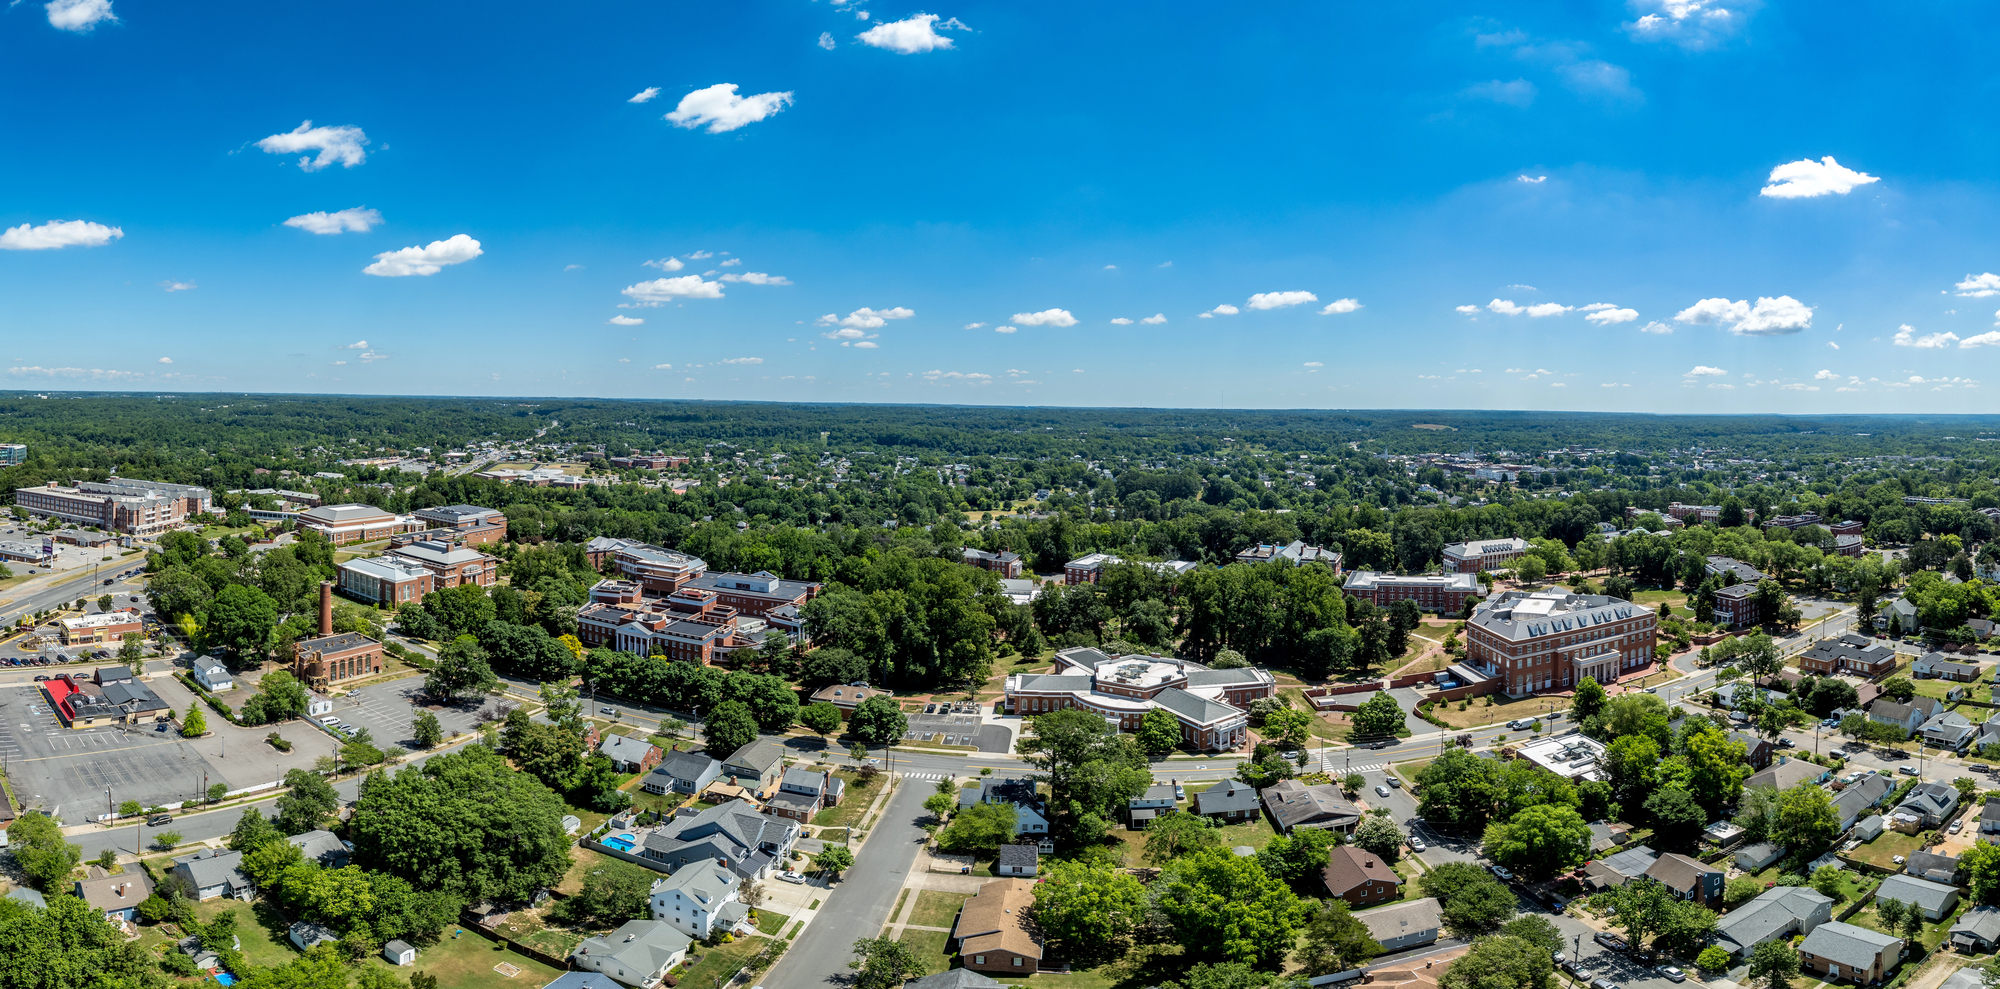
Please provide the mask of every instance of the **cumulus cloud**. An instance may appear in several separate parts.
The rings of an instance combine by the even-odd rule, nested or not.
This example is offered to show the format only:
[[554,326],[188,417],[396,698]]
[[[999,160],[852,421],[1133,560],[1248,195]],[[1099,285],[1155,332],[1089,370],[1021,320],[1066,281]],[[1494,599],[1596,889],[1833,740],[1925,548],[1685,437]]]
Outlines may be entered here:
[[671,370],[673,366],[670,364],[658,364],[653,366],[653,369]]
[[1020,326],[1043,326],[1066,327],[1077,325],[1078,321],[1068,310],[1051,308],[1040,312],[1016,313],[1011,318],[1011,322]]
[[692,129],[706,125],[709,134],[731,131],[765,119],[779,112],[794,101],[790,91],[738,96],[736,84],[720,83],[692,92],[683,97],[675,110],[663,118],[681,128]]
[[702,260],[715,256],[711,251],[699,250],[690,254],[690,258],[696,260]]
[[1971,349],[1983,346],[1993,346],[2000,345],[2000,330],[1994,330],[1968,337],[1960,341],[1958,345],[1962,349]]
[[757,357],[739,357],[720,360],[717,363],[735,365],[758,365],[764,363],[764,359]]
[[140,377],[139,373],[119,370],[101,369],[90,369],[71,367],[48,368],[37,366],[9,367],[9,373],[16,376],[37,377],[86,378],[96,380],[130,380]]
[[1480,307],[1476,305],[1461,305],[1456,307],[1456,311],[1462,314],[1474,314],[1480,311]]
[[1463,96],[1491,101],[1500,104],[1523,108],[1530,106],[1538,94],[1538,89],[1532,82],[1519,78],[1510,81],[1492,80],[1475,84],[1460,91]]
[[371,228],[384,222],[381,213],[373,208],[356,207],[333,212],[314,212],[295,216],[283,221],[283,225],[304,230],[315,235],[330,235],[348,232],[368,232]]
[[851,312],[847,317],[841,318],[833,314],[824,315],[816,321],[816,325],[827,326],[837,325],[857,332],[853,335],[858,337],[861,330],[881,328],[887,321],[911,318],[915,315],[914,310],[901,307],[894,307],[880,311],[864,307]]
[[969,330],[982,328],[988,325],[983,321],[981,322],[974,322],[966,324],[963,328]]
[[1954,333],[1948,331],[1930,334],[1920,337],[1915,335],[1913,327],[1908,324],[1902,324],[1892,339],[1894,346],[1924,349],[1941,349],[1959,341],[1959,337]]
[[1117,270],[1118,266],[1114,264],[1105,264],[1102,270]]
[[1754,306],[1746,301],[1732,301],[1725,298],[1703,299],[1673,317],[1677,322],[1693,324],[1726,324],[1736,335],[1779,335],[1795,333],[1811,327],[1812,308],[1785,294],[1778,297],[1759,297]]
[[1548,179],[1546,175],[1537,176],[1531,177],[1524,174],[1517,176],[1517,181],[1522,183],[1535,184],[1539,184],[1544,182]]
[[1828,369],[1822,369],[1813,376],[1815,380],[1837,380],[1842,376]]
[[1306,291],[1282,291],[1280,292],[1257,293],[1249,297],[1248,304],[1252,310],[1266,310],[1286,307],[1318,301],[1317,295]]
[[1988,272],[1975,276],[1969,274],[1955,286],[1958,295],[1962,297],[1989,297],[2000,293],[2000,275]]
[[1318,362],[1305,362],[1303,366],[1311,368],[1315,368],[1324,367],[1323,362]]
[[1155,315],[1143,318],[1140,322],[1144,324],[1154,325],[1163,324],[1168,321],[1163,313],[1156,313]]
[[1211,311],[1198,314],[1198,318],[1212,318],[1216,315],[1237,315],[1240,311],[1236,306],[1228,304],[1220,304]]
[[1017,333],[1018,327],[1003,324],[994,327],[995,333],[1008,334]]
[[1602,326],[1634,321],[1638,320],[1639,315],[1636,310],[1625,308],[1612,308],[1598,309],[1587,314],[1585,318],[1589,322]]
[[1355,298],[1342,298],[1333,301],[1317,312],[1321,315],[1328,315],[1350,313],[1363,307]]
[[817,43],[820,48],[827,50],[832,50],[836,47],[837,43],[833,35],[829,32],[822,32],[819,37]]
[[610,325],[629,326],[642,324],[646,321],[642,318],[621,315],[615,315],[606,322]]
[[[1572,309],[1555,302],[1521,306],[1509,300],[1495,298],[1485,307],[1493,313],[1508,315],[1524,314],[1533,317],[1543,317],[1562,314]],[[1462,306],[1460,311],[1465,311]]]
[[0,233],[0,250],[47,250],[78,246],[89,247],[100,246],[123,236],[122,228],[107,226],[93,222],[77,220],[71,221],[56,220],[37,226],[23,224]]
[[753,285],[766,285],[781,286],[794,284],[784,277],[760,272],[745,272],[740,274],[730,273],[721,275],[719,280],[727,282],[736,282]]
[[939,16],[931,14],[917,14],[903,20],[882,23],[856,36],[857,40],[867,45],[906,55],[953,48],[953,40],[937,33],[936,27],[965,29],[954,19],[938,26]]
[[921,374],[924,379],[931,381],[952,381],[961,380],[976,383],[983,383],[992,381],[991,376],[983,373],[977,373],[947,372],[935,369]]
[[191,290],[197,288],[197,284],[190,282],[181,282],[169,280],[158,283],[166,292],[170,293]]
[[1110,319],[1110,323],[1114,325],[1130,325],[1134,322],[1129,318],[1121,317]]
[[628,103],[640,104],[648,102],[657,97],[661,91],[659,87],[648,87],[628,99]]
[[164,364],[172,364],[173,360],[169,357],[162,357],[157,360],[157,363]]
[[436,274],[444,267],[469,261],[483,254],[480,242],[464,234],[458,234],[444,240],[433,242],[423,247],[410,247],[375,255],[377,260],[363,269],[363,273],[384,277],[427,276]]
[[268,153],[285,154],[307,151],[318,151],[317,156],[302,156],[297,163],[301,169],[310,172],[319,171],[337,163],[348,169],[365,162],[365,146],[370,143],[362,129],[354,126],[313,127],[310,119],[291,132],[271,135],[256,142],[256,146]]
[[58,29],[81,33],[92,31],[97,24],[107,21],[117,22],[110,0],[51,0],[44,5],[49,24]]
[[1697,365],[1685,374],[1688,376],[1719,376],[1727,374],[1726,370],[1721,368],[1704,365]]
[[1630,7],[1635,11],[1644,11],[1635,20],[1624,25],[1628,33],[1641,40],[1671,42],[1688,49],[1701,49],[1722,41],[1735,32],[1748,18],[1741,4],[1725,5],[1714,0],[1631,0]]
[[1840,166],[1831,155],[1817,161],[1806,159],[1779,165],[1772,170],[1767,180],[1770,184],[1760,190],[1762,196],[1774,198],[1812,198],[1832,194],[1845,195],[1858,186],[1877,182],[1880,178]]
[[712,281],[704,281],[699,275],[687,275],[641,282],[627,287],[620,292],[635,301],[621,306],[640,307],[657,307],[675,299],[715,299],[724,297],[720,284]]
[[880,345],[874,341],[866,340],[853,343],[854,347],[860,349],[877,349]]
[[643,261],[643,266],[653,267],[663,271],[679,271],[685,267],[685,263],[675,257],[666,257],[668,258]]
[[347,345],[339,345],[333,349],[354,350],[369,350],[370,344],[365,340],[361,340]]

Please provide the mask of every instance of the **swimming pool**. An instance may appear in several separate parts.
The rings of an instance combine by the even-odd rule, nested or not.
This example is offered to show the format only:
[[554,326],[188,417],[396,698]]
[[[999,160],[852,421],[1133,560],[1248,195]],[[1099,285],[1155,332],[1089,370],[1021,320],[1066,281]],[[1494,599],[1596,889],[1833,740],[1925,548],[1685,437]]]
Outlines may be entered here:
[[603,839],[602,843],[608,847],[621,851],[630,852],[636,842],[636,835],[632,833],[622,833],[614,835],[610,835]]
[[221,985],[226,986],[232,985],[236,981],[234,976],[230,973],[225,971],[218,971],[214,973],[214,977]]

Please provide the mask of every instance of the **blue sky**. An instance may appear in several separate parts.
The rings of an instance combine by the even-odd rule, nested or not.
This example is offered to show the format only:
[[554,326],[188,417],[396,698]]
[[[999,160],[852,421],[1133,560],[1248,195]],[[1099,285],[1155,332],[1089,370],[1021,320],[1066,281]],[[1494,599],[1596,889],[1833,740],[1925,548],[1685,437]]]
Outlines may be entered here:
[[0,307],[6,387],[1232,407],[1411,407],[1714,411],[1991,411],[1980,398],[1999,382],[2000,256],[1996,248],[1994,19],[1984,6],[1662,0],[1521,4],[1263,4],[1253,8],[1144,4],[776,2],[166,4],[149,0],[18,0],[1,16]]

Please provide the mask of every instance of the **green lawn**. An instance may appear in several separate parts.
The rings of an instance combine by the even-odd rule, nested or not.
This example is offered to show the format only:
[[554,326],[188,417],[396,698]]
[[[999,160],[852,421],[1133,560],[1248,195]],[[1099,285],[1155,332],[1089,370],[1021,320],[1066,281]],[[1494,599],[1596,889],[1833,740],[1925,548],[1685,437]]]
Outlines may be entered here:
[[677,975],[678,983],[694,987],[718,985],[718,979],[727,979],[770,942],[759,938],[744,938],[730,943],[719,944],[713,947],[696,946],[690,953],[700,953],[700,958],[693,967],[684,969]]
[[290,923],[275,906],[261,900],[246,905],[238,900],[219,898],[196,904],[195,916],[204,924],[233,909],[237,919],[237,934],[242,943],[242,953],[248,963],[262,967],[281,966],[301,956],[288,939]]
[[829,827],[849,827],[858,825],[882,787],[886,785],[886,776],[878,775],[873,783],[861,784],[859,776],[847,770],[837,770],[835,776],[846,781],[846,789],[840,804],[820,811],[811,822],[816,826]]
[[[1941,701],[1947,699],[1947,694],[1953,689],[1962,688],[1968,692],[1961,699],[1991,704],[1992,691],[1990,682],[1983,680],[1976,683],[1960,683],[1953,681],[1938,679],[1913,680],[1916,693],[1920,696],[1930,697]],[[1975,717],[1975,721],[1983,719]]]
[[784,915],[761,909],[754,909],[755,927],[762,933],[771,936],[777,936],[784,925],[790,918]]
[[1212,960],[1212,954],[1198,949],[1185,955],[1181,946],[1173,944],[1139,945],[1118,959],[1099,966],[1075,969],[1068,973],[1041,973],[1024,977],[996,976],[1002,983],[1052,989],[1142,989],[1170,980],[1178,980],[1194,962]]
[[[436,978],[440,989],[491,989],[497,985],[512,989],[535,989],[552,981],[562,972],[505,947],[503,942],[487,939],[469,929],[455,937],[450,933],[461,929],[453,926],[437,944],[420,950],[415,964],[410,967],[391,966],[377,954],[361,963],[382,968],[406,980],[413,971],[421,971]],[[510,980],[493,969],[502,962],[518,967],[522,971]]]
[[933,931],[905,930],[899,940],[909,947],[923,968],[922,975],[928,975],[941,973],[950,969],[954,956],[948,949],[948,935],[942,932]]
[[952,927],[961,906],[972,894],[931,890],[919,891],[917,902],[907,922],[918,926],[947,928]]
[[1894,861],[1895,856],[1907,856],[1922,847],[1919,836],[1887,831],[1850,853],[1854,858],[1885,869],[1901,869]]

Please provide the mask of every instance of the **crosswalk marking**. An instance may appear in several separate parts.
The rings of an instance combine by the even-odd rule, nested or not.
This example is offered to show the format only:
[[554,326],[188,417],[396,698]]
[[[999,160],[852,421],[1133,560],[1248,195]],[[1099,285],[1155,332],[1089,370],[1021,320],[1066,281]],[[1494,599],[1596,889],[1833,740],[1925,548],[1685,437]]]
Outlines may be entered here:
[[[1386,769],[1386,764],[1371,764],[1358,766],[1342,767],[1337,770],[1343,773],[1350,772],[1367,772],[1378,771]],[[1337,771],[1332,761],[1328,760],[1323,763],[1323,772],[1331,774]]]
[[943,774],[930,772],[905,772],[905,777],[910,779],[933,780],[941,780],[950,778]]

